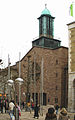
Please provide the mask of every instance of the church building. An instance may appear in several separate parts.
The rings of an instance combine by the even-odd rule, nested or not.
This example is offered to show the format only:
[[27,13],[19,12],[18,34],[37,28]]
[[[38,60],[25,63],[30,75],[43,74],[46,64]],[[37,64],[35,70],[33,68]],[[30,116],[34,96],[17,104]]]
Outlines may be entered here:
[[[42,12],[40,17],[38,18],[39,22],[39,38],[32,41],[32,47],[26,55],[22,58],[21,63],[21,74],[22,78],[26,81],[24,86],[25,88],[25,93],[27,97],[26,99],[30,99],[31,97],[34,101],[35,97],[35,92],[36,94],[36,102],[40,104],[40,99],[44,100],[43,101],[43,105],[52,104],[56,104],[57,102],[60,106],[64,106],[67,107],[68,95],[68,48],[61,46],[61,41],[54,38],[54,21],[55,17],[52,16],[49,10],[48,10],[46,6],[45,8]],[[41,98],[41,93],[43,94],[43,98]],[[23,90],[23,87],[22,88]]]
[[[57,39],[54,38],[54,21],[55,17],[53,17],[45,5],[45,9],[42,12],[39,18],[38,17],[39,23],[39,38],[32,41],[32,47],[28,52],[21,60],[21,79],[22,77],[24,81],[23,84],[21,86],[21,101],[31,102],[30,101],[30,100],[34,101],[37,104],[41,104],[46,105],[51,104],[55,105],[57,102],[60,106],[64,106],[67,107],[68,101],[68,48],[61,46],[61,41]],[[19,70],[19,62],[17,62],[15,66],[15,70],[16,70],[18,74]],[[16,101],[18,101],[18,86],[17,84],[16,91]],[[11,72],[11,79],[16,79],[14,76],[13,72]]]

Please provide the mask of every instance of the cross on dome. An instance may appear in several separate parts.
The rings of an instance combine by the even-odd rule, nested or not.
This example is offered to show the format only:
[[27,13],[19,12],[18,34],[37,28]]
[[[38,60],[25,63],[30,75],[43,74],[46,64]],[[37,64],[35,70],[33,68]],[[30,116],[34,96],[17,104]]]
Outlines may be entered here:
[[45,4],[45,9],[47,9],[47,4]]

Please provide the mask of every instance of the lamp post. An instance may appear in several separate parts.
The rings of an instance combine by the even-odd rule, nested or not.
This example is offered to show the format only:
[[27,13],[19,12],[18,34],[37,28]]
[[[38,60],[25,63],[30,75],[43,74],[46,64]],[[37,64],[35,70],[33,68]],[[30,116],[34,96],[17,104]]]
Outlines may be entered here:
[[20,88],[21,90],[20,86],[22,81],[23,83],[23,79],[21,77],[20,79],[21,75],[21,64],[20,60],[21,56],[21,52],[19,52],[19,75],[20,76],[15,80],[19,82],[19,105],[21,108],[20,101],[21,103],[20,99],[21,95],[20,90],[21,92]]
[[21,87],[20,89],[21,84],[23,81],[23,79],[22,78],[18,78],[14,81],[17,81],[19,84],[19,105],[21,108],[21,103],[20,105],[21,101]]
[[35,107],[37,103],[36,102],[36,56],[34,51],[34,105]]
[[43,115],[43,66],[44,62],[42,57],[41,68],[41,75],[40,88],[40,115],[44,116]]
[[[10,78],[10,66],[11,62],[10,64],[10,58],[8,53],[8,80],[10,83],[11,84],[12,84]],[[9,94],[9,101],[10,99],[10,93]],[[9,85],[8,88],[10,89]],[[10,92],[10,90],[8,91]]]
[[27,88],[26,101],[26,105],[29,101],[29,95],[31,98],[30,94],[31,96],[30,91],[30,80],[31,82],[30,78],[31,80],[30,71],[30,60],[31,56],[29,56],[31,55],[27,56],[28,60],[28,67],[27,80]]
[[14,97],[15,105],[16,103],[15,91],[14,81],[10,79],[10,80],[7,81],[8,85],[13,86]]

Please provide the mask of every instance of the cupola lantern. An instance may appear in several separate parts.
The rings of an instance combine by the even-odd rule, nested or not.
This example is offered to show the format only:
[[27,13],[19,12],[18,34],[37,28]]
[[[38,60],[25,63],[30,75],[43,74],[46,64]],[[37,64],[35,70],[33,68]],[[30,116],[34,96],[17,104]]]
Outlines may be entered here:
[[51,38],[54,38],[54,18],[56,17],[52,17],[50,12],[47,8],[47,6],[45,3],[45,8],[42,12],[40,17],[38,18],[39,20],[39,37],[43,36]]

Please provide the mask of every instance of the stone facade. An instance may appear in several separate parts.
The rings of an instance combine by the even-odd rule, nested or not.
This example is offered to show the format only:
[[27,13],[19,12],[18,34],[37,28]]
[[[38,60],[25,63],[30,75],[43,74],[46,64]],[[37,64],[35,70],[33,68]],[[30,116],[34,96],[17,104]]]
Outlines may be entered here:
[[[40,89],[41,73],[41,65],[42,57],[44,61],[43,70],[44,74],[43,75],[43,92],[45,96],[44,97],[44,104],[53,104],[57,103],[62,106],[66,106],[67,107],[68,94],[66,93],[68,93],[67,88],[68,90],[68,84],[67,86],[68,80],[67,68],[68,62],[68,49],[64,47],[61,47],[53,50],[45,48],[37,47],[33,47],[24,57],[21,61],[21,75],[24,80],[24,87],[25,87],[23,91],[25,90],[25,93],[27,93],[27,83],[28,79],[30,82],[28,88],[29,86],[29,90],[28,92],[30,93],[34,93],[34,69],[33,65],[34,61],[34,57],[35,55],[36,63],[36,67],[37,65],[35,72],[36,70],[36,93],[38,93],[38,103],[40,100]],[[29,59],[30,59],[28,63],[28,56],[30,56]],[[29,68],[27,67],[30,66]],[[30,71],[29,73],[27,72]],[[29,78],[27,77],[30,76]],[[23,87],[22,88],[23,90]]]
[[[67,72],[68,56],[68,49],[65,47],[60,47],[56,49],[51,49],[39,47],[32,47],[28,53],[22,58],[20,62],[21,62],[21,79],[22,77],[24,81],[22,85],[21,86],[21,101],[26,101],[27,92],[34,100],[33,95],[36,91],[37,95],[37,100],[39,104],[40,102],[40,98],[41,80],[41,67],[42,57],[44,62],[43,65],[43,103],[44,105],[49,104],[53,104],[58,103],[59,105],[67,107],[68,93],[68,76]],[[16,65],[12,66],[10,66],[11,78],[12,79],[15,81],[15,80],[18,76],[19,70],[19,62],[17,62]],[[15,86],[16,100],[17,102],[18,100],[19,90],[19,86],[16,82]],[[35,59],[35,73],[36,87],[35,89],[34,82],[34,57]]]
[[68,86],[68,110],[72,112],[74,112],[75,110],[75,22],[71,22],[73,23],[68,24],[68,28],[69,38],[69,50],[68,57],[69,55],[68,64],[69,62],[68,67],[69,68],[68,71],[69,75]]

